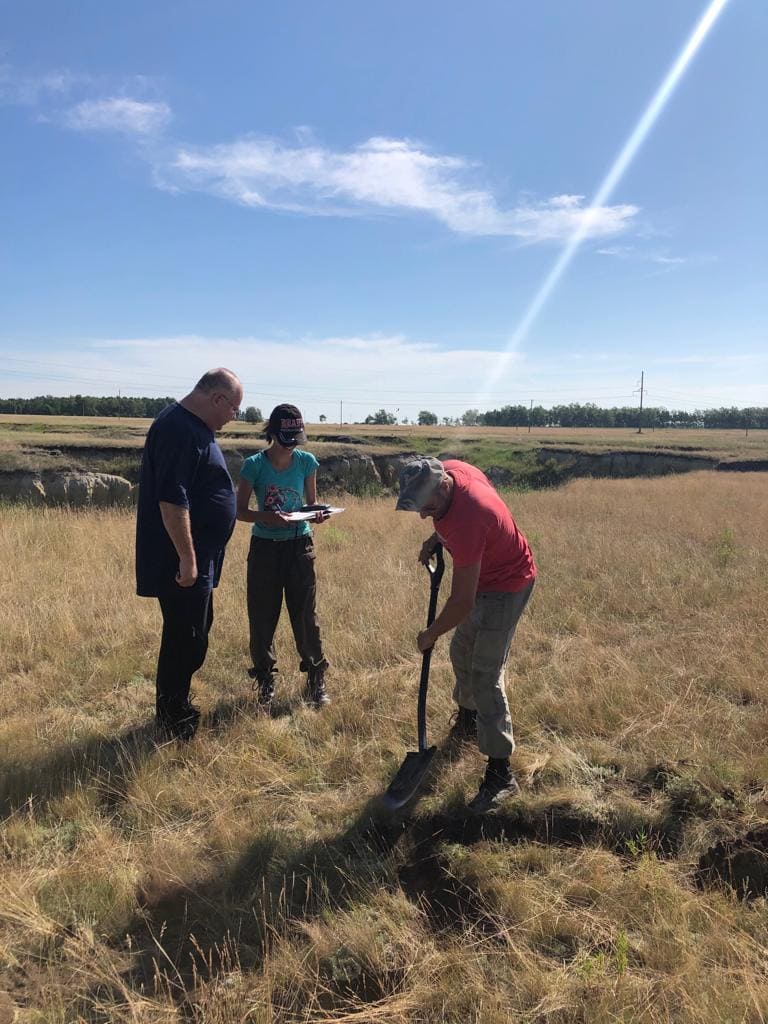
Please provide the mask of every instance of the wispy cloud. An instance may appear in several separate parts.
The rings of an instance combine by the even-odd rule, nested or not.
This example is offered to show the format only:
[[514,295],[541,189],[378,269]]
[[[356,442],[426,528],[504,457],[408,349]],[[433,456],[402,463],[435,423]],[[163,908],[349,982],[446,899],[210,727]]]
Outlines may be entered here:
[[693,254],[685,256],[671,255],[667,252],[630,245],[612,245],[610,246],[603,246],[594,250],[596,254],[641,263],[649,263],[658,265],[662,271],[668,271],[686,264],[700,264],[713,262],[714,257],[703,254]]
[[[457,415],[476,404],[473,398],[499,357],[497,347],[449,347],[437,341],[416,339],[400,334],[357,335],[211,336],[184,334],[63,342],[33,348],[12,338],[0,338],[4,358],[0,367],[0,394],[26,396],[49,393],[183,395],[208,367],[229,365],[245,383],[246,403],[260,406],[264,412],[283,400],[295,402],[312,421],[321,413],[334,420],[343,399],[345,420],[357,420],[381,407],[412,419],[424,407],[441,415]],[[633,404],[636,369],[613,350],[542,357],[534,353],[513,352],[513,375],[489,396],[484,408],[527,402],[532,397],[543,405],[591,401],[607,406]],[[672,408],[764,404],[767,351],[765,344],[751,350],[687,353],[676,351],[676,339],[670,335],[667,353],[646,361],[652,403]]]
[[74,74],[67,70],[53,71],[37,75],[19,73],[11,64],[1,64],[0,69],[0,103],[33,107],[52,99],[60,101],[75,88],[89,82],[88,76]]
[[23,73],[11,64],[0,64],[0,104],[33,108],[37,120],[56,124],[79,131],[115,132],[141,137],[161,134],[171,119],[171,107],[157,96],[158,85],[154,79],[141,75],[96,77],[64,69],[38,74]]
[[353,216],[410,212],[430,215],[459,234],[509,236],[532,242],[557,241],[569,237],[578,225],[585,225],[588,238],[617,235],[628,228],[639,208],[627,204],[589,208],[581,195],[559,195],[544,201],[528,201],[510,208],[503,208],[489,189],[476,187],[471,180],[474,165],[461,157],[435,153],[408,139],[373,137],[350,150],[334,150],[315,144],[290,145],[275,139],[249,138],[209,147],[179,146],[169,165],[158,168],[160,179],[169,188],[203,191],[250,207],[299,212],[317,216]]
[[629,204],[588,206],[582,194],[560,194],[544,199],[525,198],[507,205],[481,180],[481,167],[462,156],[440,153],[412,139],[374,136],[349,149],[334,149],[317,142],[310,127],[296,128],[293,141],[251,136],[211,146],[200,146],[172,140],[165,133],[173,115],[169,104],[158,98],[154,81],[139,76],[112,82],[62,71],[39,76],[24,76],[8,65],[0,65],[0,101],[36,107],[40,118],[79,132],[110,133],[134,139],[151,165],[154,185],[176,192],[199,191],[248,207],[300,213],[309,216],[429,216],[459,235],[512,237],[523,243],[563,242],[578,232],[588,239],[614,238],[634,226],[639,207]]
[[595,250],[597,254],[622,258],[627,258],[635,252],[635,247],[630,245],[626,245],[624,246],[612,246],[602,247],[596,250]]
[[[3,349],[13,354],[0,365],[0,394],[81,393],[183,395],[209,366],[227,365],[244,380],[247,404],[259,405],[265,411],[282,401],[295,401],[309,416],[334,415],[343,399],[345,419],[360,419],[383,405],[409,417],[426,407],[462,412],[471,400],[471,384],[487,373],[497,353],[490,349],[452,348],[398,334],[306,335],[278,337],[176,335],[99,339],[31,352],[10,339]],[[440,367],[440,384],[425,388],[422,382],[432,379],[438,362]]]
[[165,102],[146,102],[127,97],[111,97],[103,99],[82,101],[67,111],[64,121],[66,126],[80,131],[113,132],[141,136],[151,136],[160,134],[171,119],[171,109]]

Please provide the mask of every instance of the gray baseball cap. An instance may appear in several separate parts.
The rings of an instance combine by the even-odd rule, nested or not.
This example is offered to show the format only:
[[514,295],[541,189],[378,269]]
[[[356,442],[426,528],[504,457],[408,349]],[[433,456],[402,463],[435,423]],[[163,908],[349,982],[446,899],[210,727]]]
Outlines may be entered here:
[[443,464],[435,458],[426,457],[413,459],[405,464],[400,471],[399,478],[400,493],[396,506],[396,510],[412,511],[418,512],[425,504],[445,475]]

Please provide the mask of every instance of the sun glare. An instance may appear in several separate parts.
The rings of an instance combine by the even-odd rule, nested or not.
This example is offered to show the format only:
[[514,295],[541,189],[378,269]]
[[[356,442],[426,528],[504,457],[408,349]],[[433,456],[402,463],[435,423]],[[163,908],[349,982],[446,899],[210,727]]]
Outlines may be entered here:
[[508,340],[484,386],[484,390],[476,396],[475,404],[481,407],[488,404],[488,397],[507,369],[512,359],[573,259],[590,228],[590,211],[603,206],[610,198],[674,92],[675,88],[729,0],[712,0],[661,83],[594,195],[588,209],[539,287]]

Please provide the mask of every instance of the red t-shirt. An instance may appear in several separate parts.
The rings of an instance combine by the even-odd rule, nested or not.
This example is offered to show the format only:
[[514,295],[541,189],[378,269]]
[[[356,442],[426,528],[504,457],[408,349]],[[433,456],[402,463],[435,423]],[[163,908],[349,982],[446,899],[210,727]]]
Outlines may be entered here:
[[433,520],[435,530],[452,556],[454,566],[459,568],[481,563],[478,591],[519,592],[536,578],[536,568],[531,550],[524,536],[517,527],[508,508],[482,471],[466,463],[456,460],[448,460],[443,463],[445,470],[454,480],[453,497],[447,513],[439,520]]

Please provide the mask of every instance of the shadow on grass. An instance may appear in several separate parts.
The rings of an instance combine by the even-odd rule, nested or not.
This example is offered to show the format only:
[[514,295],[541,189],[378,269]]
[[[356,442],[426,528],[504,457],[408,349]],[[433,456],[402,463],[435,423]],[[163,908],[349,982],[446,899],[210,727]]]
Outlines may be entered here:
[[[148,758],[162,746],[179,744],[178,740],[169,740],[158,732],[153,719],[113,736],[95,736],[56,747],[44,756],[25,763],[9,762],[0,757],[0,822],[25,807],[36,807],[83,786],[95,786],[100,792],[100,798],[107,808],[114,808],[124,799],[128,784]],[[257,713],[253,700],[244,699],[221,701],[202,717],[198,735],[208,732],[218,734],[230,729],[241,717]],[[273,718],[289,715],[292,709],[287,702],[276,702],[270,713]]]
[[[114,946],[131,954],[132,966],[124,976],[124,984],[139,995],[165,993],[176,1003],[181,1014],[196,1019],[189,1001],[192,988],[236,966],[243,971],[258,971],[273,941],[331,908],[338,913],[358,900],[368,900],[375,888],[399,886],[394,851],[412,824],[410,816],[420,800],[438,788],[453,749],[446,743],[416,797],[401,812],[391,813],[377,796],[368,800],[336,835],[300,846],[288,833],[266,826],[234,863],[208,869],[204,878],[187,882],[147,881],[138,892],[139,911],[123,932],[110,938]],[[386,982],[365,976],[356,980],[354,991],[339,989],[339,998],[378,999],[385,994]],[[86,1002],[104,1006],[121,997],[118,992],[95,988]],[[223,712],[224,723],[236,716],[237,710]],[[108,1020],[91,1014],[90,1020]]]
[[[368,800],[335,836],[298,846],[292,834],[266,825],[235,861],[207,865],[205,876],[191,881],[148,880],[138,893],[139,910],[124,931],[111,937],[112,946],[130,955],[132,965],[123,976],[124,992],[95,988],[86,1002],[103,1006],[124,998],[125,989],[140,995],[163,995],[172,1000],[182,1018],[197,1020],[193,993],[200,985],[234,969],[247,973],[259,971],[276,940],[300,934],[303,923],[368,902],[376,889],[400,890],[423,909],[435,929],[494,926],[480,894],[454,878],[444,847],[448,844],[470,845],[484,841],[515,843],[530,841],[559,846],[602,845],[625,857],[628,865],[643,851],[674,857],[680,840],[676,816],[641,822],[589,811],[565,801],[535,806],[515,801],[497,813],[483,817],[470,814],[461,798],[435,813],[415,814],[419,801],[437,790],[459,749],[444,742],[417,796],[401,812],[390,813],[378,797]],[[371,976],[364,970],[352,981],[336,978],[332,970],[322,981],[328,1010],[345,1005],[345,1000],[376,1001],[395,991],[398,982],[394,975]],[[300,983],[272,990],[275,1006],[289,1013],[302,1013]],[[238,711],[222,711],[222,728],[232,721]]]
[[25,806],[32,808],[73,791],[79,786],[94,784],[105,784],[108,791],[134,773],[137,767],[158,745],[157,731],[153,723],[148,722],[112,737],[97,736],[58,747],[39,759],[23,764],[0,764],[0,818],[5,819]]

